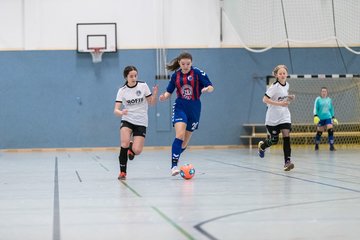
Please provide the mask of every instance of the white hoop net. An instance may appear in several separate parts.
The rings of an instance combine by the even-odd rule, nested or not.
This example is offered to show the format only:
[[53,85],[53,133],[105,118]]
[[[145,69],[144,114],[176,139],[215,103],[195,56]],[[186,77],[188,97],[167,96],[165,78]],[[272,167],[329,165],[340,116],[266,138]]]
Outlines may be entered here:
[[94,48],[94,50],[93,48],[91,52],[90,52],[92,56],[92,62],[94,63],[98,63],[102,61],[102,56],[103,52],[102,49],[98,48]]

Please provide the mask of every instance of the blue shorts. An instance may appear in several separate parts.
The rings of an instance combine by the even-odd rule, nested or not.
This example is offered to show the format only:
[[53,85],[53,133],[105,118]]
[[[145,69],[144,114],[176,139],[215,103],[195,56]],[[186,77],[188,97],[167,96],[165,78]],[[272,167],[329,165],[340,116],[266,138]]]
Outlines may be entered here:
[[183,122],[187,124],[186,130],[192,132],[197,129],[198,129],[200,117],[201,107],[201,102],[199,101],[193,101],[177,99],[174,104],[173,106],[173,110],[172,121],[173,125],[178,122]]
[[330,124],[332,124],[332,119],[331,118],[327,118],[329,119],[320,120],[317,126],[319,127],[326,126]]

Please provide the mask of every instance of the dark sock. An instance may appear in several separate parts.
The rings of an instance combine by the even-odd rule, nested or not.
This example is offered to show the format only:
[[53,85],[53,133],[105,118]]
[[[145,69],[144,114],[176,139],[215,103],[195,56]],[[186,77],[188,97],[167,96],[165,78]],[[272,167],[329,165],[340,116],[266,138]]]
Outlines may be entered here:
[[291,156],[291,150],[290,141],[290,137],[283,137],[283,145],[284,159],[285,163],[290,160]]
[[317,133],[315,137],[315,144],[320,144],[322,132],[321,131],[317,131]]
[[334,132],[332,128],[330,129],[328,129],[328,136],[329,144],[332,145],[334,144]]
[[126,174],[127,167],[127,163],[128,159],[127,152],[129,149],[130,148],[125,148],[121,147],[119,157],[120,170],[121,172],[125,172]]
[[172,163],[171,168],[174,168],[172,167],[177,166],[178,162],[179,159],[182,151],[182,147],[183,140],[176,138],[175,138],[172,145]]
[[266,139],[262,145],[260,146],[262,150],[264,150],[272,145],[272,143],[271,139]]

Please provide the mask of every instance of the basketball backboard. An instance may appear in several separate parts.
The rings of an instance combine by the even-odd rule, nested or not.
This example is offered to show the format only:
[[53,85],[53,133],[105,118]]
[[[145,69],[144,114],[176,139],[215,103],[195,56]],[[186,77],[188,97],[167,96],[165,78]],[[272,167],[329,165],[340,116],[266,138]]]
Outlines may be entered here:
[[117,30],[116,23],[77,23],[77,52],[81,53],[85,53],[92,52],[96,49],[101,49],[101,52],[117,52]]

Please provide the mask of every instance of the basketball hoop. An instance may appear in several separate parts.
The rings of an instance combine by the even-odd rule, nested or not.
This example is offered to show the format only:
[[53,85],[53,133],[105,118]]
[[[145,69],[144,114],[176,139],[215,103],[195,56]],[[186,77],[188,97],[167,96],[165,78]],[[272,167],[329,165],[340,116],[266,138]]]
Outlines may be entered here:
[[93,63],[97,63],[102,61],[102,54],[104,53],[102,48],[95,48],[91,49],[91,52],[90,52],[92,56],[92,59]]

